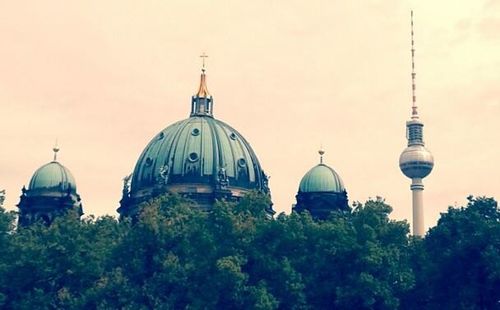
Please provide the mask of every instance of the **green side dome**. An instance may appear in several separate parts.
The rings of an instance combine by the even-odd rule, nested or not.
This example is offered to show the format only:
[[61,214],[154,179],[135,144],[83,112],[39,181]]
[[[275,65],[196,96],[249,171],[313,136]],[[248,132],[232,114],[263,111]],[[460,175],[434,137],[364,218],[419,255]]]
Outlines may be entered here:
[[340,177],[333,169],[326,165],[321,163],[311,169],[305,174],[300,183],[299,188],[299,193],[318,192],[334,192],[339,193],[345,191],[344,185]]
[[57,161],[53,161],[44,165],[35,171],[29,183],[28,190],[35,190],[57,188],[62,191],[67,191],[69,188],[72,191],[76,191],[76,183],[74,178],[71,172],[65,167]]
[[23,187],[22,192],[18,206],[19,210],[18,226],[28,226],[34,223],[42,223],[46,225],[50,225],[56,217],[62,216],[71,210],[75,211],[74,215],[79,218],[83,213],[81,198],[76,191],[76,183],[71,171],[57,161],[57,153],[59,149],[56,145],[53,149],[54,153],[54,160],[38,168],[33,175],[29,183],[28,188]]

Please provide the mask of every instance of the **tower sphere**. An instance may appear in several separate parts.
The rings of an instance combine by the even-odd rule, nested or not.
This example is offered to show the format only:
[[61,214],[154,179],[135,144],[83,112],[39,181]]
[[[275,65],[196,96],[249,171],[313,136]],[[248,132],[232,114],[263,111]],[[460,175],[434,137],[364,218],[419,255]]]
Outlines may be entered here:
[[422,145],[410,145],[402,152],[400,156],[399,163],[400,168],[404,175],[410,178],[423,178],[429,175],[433,168],[434,164],[434,159],[432,154]]

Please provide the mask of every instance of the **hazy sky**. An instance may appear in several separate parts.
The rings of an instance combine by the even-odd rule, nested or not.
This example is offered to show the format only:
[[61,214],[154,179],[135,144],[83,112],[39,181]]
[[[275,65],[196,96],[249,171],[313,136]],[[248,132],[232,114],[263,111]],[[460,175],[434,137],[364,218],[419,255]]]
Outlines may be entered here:
[[411,219],[410,180],[404,177],[398,167],[399,155],[406,145],[405,122],[410,117],[410,8],[415,12],[417,93],[426,144],[435,157],[435,170],[425,180],[425,225],[432,226],[449,205],[464,204],[468,194],[500,197],[500,138],[500,1],[410,1],[392,0],[334,1],[330,0],[294,1],[259,0],[255,1],[152,1],[16,1],[0,0],[0,187],[7,190],[6,208],[15,209],[21,190],[36,169],[51,160],[54,141],[58,138],[61,149],[59,159],[75,176],[86,214],[116,214],[124,176],[131,172],[142,150],[154,135],[174,122],[187,117],[190,111],[190,97],[198,87],[202,51],[209,55],[207,69],[208,86],[215,100],[214,115],[237,129],[252,145],[270,179],[275,210],[289,212],[302,176],[319,161],[317,150],[322,143],[326,152],[325,161],[339,173],[347,188],[350,201],[365,201],[368,197],[383,196],[394,208],[393,219]]

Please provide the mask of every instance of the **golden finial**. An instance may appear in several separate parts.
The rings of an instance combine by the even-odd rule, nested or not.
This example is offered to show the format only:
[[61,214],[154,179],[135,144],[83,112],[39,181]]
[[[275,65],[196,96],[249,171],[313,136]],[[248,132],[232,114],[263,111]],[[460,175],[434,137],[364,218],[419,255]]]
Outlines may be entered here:
[[206,72],[205,65],[205,58],[209,58],[208,57],[204,52],[203,54],[199,56],[202,58],[202,71],[199,89],[196,95],[197,97],[202,98],[207,98],[210,96],[206,83],[206,79],[205,70]]
[[53,161],[57,161],[57,153],[58,153],[60,149],[59,149],[57,140],[57,138],[54,146],[53,149],[52,149],[54,153],[53,160]]
[[320,147],[319,151],[318,152],[320,156],[320,164],[323,164],[323,155],[325,154],[325,150],[324,152],[323,147]]
[[208,58],[208,54],[207,56],[205,53],[204,51],[201,56],[200,54],[200,58],[202,58],[202,71],[204,74],[205,70],[205,59]]

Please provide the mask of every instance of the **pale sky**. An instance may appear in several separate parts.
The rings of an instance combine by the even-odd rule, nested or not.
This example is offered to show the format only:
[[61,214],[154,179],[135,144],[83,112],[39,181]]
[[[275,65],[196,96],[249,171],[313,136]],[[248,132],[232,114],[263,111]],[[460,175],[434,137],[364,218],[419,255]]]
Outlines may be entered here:
[[435,157],[435,169],[424,181],[425,226],[433,226],[449,205],[463,205],[468,194],[500,197],[499,135],[500,95],[500,1],[408,1],[394,0],[366,1],[297,0],[219,1],[152,1],[16,1],[0,0],[0,187],[7,190],[6,208],[14,211],[21,191],[37,168],[51,160],[53,145],[57,137],[61,150],[58,158],[75,176],[86,214],[116,214],[124,176],[131,173],[142,150],[154,135],[167,126],[190,115],[190,97],[198,87],[201,62],[199,54],[208,53],[207,71],[208,87],[215,100],[214,116],[233,126],[250,142],[270,180],[275,211],[290,212],[301,177],[319,161],[317,151],[321,143],[326,151],[325,162],[336,170],[344,180],[351,203],[382,195],[394,209],[392,219],[411,219],[410,180],[403,176],[398,167],[399,155],[406,145],[405,123],[410,117],[411,96],[410,71],[410,9],[415,13],[417,96],[426,145]]

